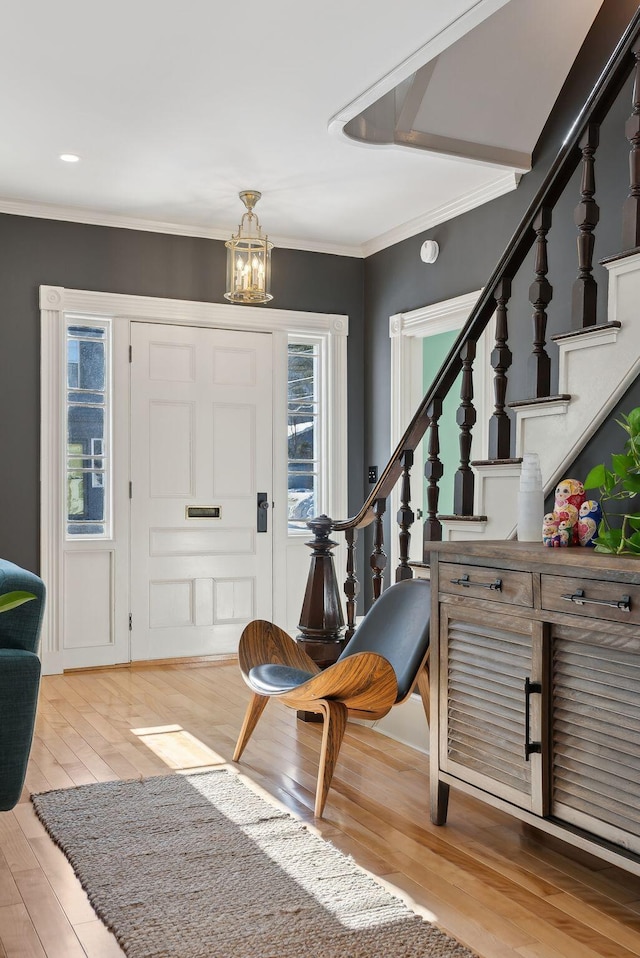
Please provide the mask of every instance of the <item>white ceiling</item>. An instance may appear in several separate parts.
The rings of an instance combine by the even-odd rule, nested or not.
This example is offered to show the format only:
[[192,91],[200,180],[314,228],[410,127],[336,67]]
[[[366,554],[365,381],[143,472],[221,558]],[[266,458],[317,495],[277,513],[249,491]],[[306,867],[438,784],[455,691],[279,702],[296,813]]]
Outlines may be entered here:
[[[4,92],[0,108],[0,211],[223,238],[236,228],[243,208],[236,194],[246,188],[263,191],[257,213],[275,244],[356,255],[368,254],[513,187],[579,47],[602,0],[338,0],[223,3],[217,0],[116,0],[100,5],[82,0],[21,0],[4,6],[0,80]],[[411,110],[414,129],[438,136],[437,147],[467,140],[466,159],[417,147],[359,144],[341,132],[344,125],[398,85],[394,101],[401,106],[414,73],[426,64],[424,99]],[[57,158],[62,151],[79,153],[82,162],[67,165]],[[518,152],[507,165],[505,152],[486,153],[485,145]]]

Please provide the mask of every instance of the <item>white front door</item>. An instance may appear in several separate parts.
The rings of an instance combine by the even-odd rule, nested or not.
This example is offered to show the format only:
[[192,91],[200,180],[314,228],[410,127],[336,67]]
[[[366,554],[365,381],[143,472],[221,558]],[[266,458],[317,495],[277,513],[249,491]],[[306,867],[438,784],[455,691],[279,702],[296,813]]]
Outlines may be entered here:
[[259,493],[270,508],[272,497],[272,335],[262,333],[132,322],[131,331],[131,660],[141,660],[234,653],[243,626],[254,617],[272,618],[272,509],[257,507]]

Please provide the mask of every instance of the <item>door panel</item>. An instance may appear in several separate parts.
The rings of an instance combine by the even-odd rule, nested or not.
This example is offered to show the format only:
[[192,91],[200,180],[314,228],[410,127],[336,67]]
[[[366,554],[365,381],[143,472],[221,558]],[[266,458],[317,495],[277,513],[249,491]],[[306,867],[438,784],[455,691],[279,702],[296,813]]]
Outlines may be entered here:
[[256,496],[259,491],[272,495],[272,335],[189,327],[133,323],[131,335],[131,474],[132,660],[233,653],[243,626],[253,617],[272,617],[272,525],[270,515],[266,533],[256,532]]

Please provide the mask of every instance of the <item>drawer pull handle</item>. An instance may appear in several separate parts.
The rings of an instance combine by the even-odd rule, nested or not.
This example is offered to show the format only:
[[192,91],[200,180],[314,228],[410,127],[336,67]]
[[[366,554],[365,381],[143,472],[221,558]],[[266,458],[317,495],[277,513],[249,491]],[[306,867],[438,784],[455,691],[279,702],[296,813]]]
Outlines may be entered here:
[[529,761],[530,755],[534,753],[540,753],[542,750],[541,742],[530,742],[530,695],[534,693],[542,693],[542,685],[538,682],[532,682],[527,676],[524,681],[525,703],[525,734],[524,755],[525,761]]
[[610,600],[586,597],[584,590],[578,588],[574,593],[561,595],[561,598],[579,605],[589,604],[593,604],[615,608],[625,612],[631,612],[631,599],[629,595],[623,595],[621,599],[617,600]]
[[496,578],[493,582],[472,582],[469,576],[465,574],[460,578],[450,580],[452,584],[462,586],[466,588],[472,587],[479,588],[485,588],[494,591],[502,592],[502,581],[500,578]]

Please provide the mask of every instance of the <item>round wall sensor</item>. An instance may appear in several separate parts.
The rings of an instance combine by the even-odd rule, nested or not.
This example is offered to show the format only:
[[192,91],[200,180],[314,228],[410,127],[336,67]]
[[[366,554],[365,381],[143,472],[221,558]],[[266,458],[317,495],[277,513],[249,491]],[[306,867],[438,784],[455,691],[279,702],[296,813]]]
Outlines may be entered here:
[[439,246],[437,242],[433,240],[426,240],[422,245],[420,251],[420,257],[422,261],[428,264],[432,264],[436,262],[439,252]]

